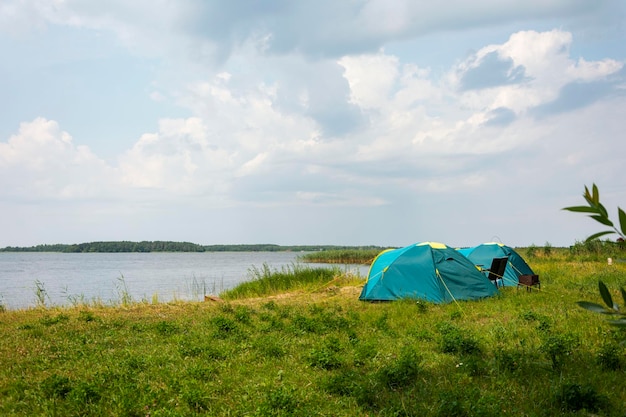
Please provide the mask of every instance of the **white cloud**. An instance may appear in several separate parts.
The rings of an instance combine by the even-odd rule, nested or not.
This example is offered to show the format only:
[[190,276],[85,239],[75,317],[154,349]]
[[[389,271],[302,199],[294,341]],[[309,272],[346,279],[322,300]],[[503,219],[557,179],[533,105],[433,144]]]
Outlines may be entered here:
[[10,137],[6,143],[0,142],[0,175],[4,198],[15,198],[21,200],[36,200],[45,199],[58,200],[79,199],[99,197],[108,191],[110,184],[111,169],[85,146],[75,146],[70,135],[66,132],[62,131],[56,122],[38,118],[31,122],[22,123],[17,134]]
[[[257,3],[244,9],[241,2],[187,1],[138,2],[73,0],[50,2],[27,0],[0,4],[0,24],[17,21],[9,31],[32,24],[40,28],[71,27],[116,37],[134,56],[158,58],[144,61],[155,78],[143,92],[159,110],[160,119],[130,135],[122,122],[110,140],[124,140],[124,151],[104,162],[92,149],[97,149],[89,135],[70,136],[73,98],[90,92],[69,91],[57,116],[51,117],[34,105],[22,119],[6,119],[20,130],[0,143],[1,199],[28,198],[43,200],[104,197],[112,203],[100,210],[120,213],[121,207],[149,218],[159,211],[187,204],[190,211],[227,207],[250,223],[257,207],[288,213],[288,207],[324,209],[382,210],[375,215],[434,211],[448,217],[449,227],[461,224],[458,216],[476,216],[476,221],[493,223],[477,209],[485,206],[484,196],[504,188],[502,199],[519,216],[525,215],[520,203],[542,196],[548,199],[533,206],[538,213],[560,204],[548,190],[562,187],[558,181],[581,182],[595,173],[608,181],[617,171],[616,152],[607,150],[623,128],[623,53],[613,52],[605,57],[572,56],[578,37],[569,27],[586,15],[601,16],[614,4],[608,1],[591,2],[562,0],[515,2],[446,0],[442,3],[404,1],[334,2]],[[488,37],[448,69],[416,65],[421,49],[401,54],[386,52],[386,45],[426,34],[455,41],[473,28],[485,34],[495,27],[501,32],[512,22],[510,37]],[[569,29],[540,30],[558,18]],[[98,102],[93,117],[119,103]],[[128,124],[140,119],[143,109],[131,107]],[[589,144],[590,136],[604,145],[602,152]],[[524,192],[507,190],[511,183]],[[436,231],[436,225],[419,223]],[[173,107],[182,112],[168,114]]]

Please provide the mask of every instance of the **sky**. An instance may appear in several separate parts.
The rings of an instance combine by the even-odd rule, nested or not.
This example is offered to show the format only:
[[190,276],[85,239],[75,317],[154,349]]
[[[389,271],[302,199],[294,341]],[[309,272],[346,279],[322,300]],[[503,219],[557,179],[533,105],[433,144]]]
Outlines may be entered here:
[[626,2],[619,0],[438,0],[230,0],[0,0],[0,247],[99,241],[172,240],[203,244],[356,245],[402,246],[426,240],[467,247],[494,240],[515,247],[534,245],[570,246],[605,227],[580,214],[563,211],[563,207],[583,204],[584,187],[596,183],[611,218],[617,221],[617,206],[626,208],[626,64]]

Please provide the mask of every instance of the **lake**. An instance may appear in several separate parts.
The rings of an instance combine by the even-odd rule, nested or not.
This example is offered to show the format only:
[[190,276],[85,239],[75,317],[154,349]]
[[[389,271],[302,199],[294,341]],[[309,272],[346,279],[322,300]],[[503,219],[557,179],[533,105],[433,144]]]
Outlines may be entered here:
[[[289,268],[298,263],[298,257],[303,253],[291,252],[259,252],[143,253],[51,253],[47,252],[25,253],[0,252],[0,302],[6,309],[17,309],[37,306],[39,298],[44,297],[46,305],[64,306],[79,302],[99,301],[106,304],[119,303],[124,295],[130,295],[135,302],[143,300],[165,302],[175,300],[202,300],[205,294],[218,294],[252,278],[251,270],[260,269],[266,265],[272,270]],[[340,265],[345,269],[365,277],[369,267],[350,265]],[[304,264],[313,267],[331,265],[323,264]]]

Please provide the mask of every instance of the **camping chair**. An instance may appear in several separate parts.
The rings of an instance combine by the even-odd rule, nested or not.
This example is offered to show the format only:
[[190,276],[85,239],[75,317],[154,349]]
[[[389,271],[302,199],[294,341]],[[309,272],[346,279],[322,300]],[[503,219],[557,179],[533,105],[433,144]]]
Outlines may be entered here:
[[493,258],[491,266],[488,270],[488,279],[498,288],[498,281],[500,281],[502,286],[504,286],[503,278],[504,274],[508,261],[508,257],[503,257],[499,258]]

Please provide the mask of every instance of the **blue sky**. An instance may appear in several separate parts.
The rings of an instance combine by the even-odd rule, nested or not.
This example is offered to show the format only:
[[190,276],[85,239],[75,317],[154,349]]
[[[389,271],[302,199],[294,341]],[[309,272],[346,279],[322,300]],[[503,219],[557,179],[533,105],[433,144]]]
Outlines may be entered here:
[[318,244],[399,246],[421,241],[440,241],[456,247],[497,240],[510,245],[569,245],[598,230],[593,221],[559,209],[581,203],[584,186],[596,183],[613,218],[626,203],[626,180],[623,174],[626,130],[625,3],[618,0],[439,1],[377,0],[278,1],[142,0],[3,0],[0,9],[0,247],[107,240],[185,240],[203,244],[234,243]]

